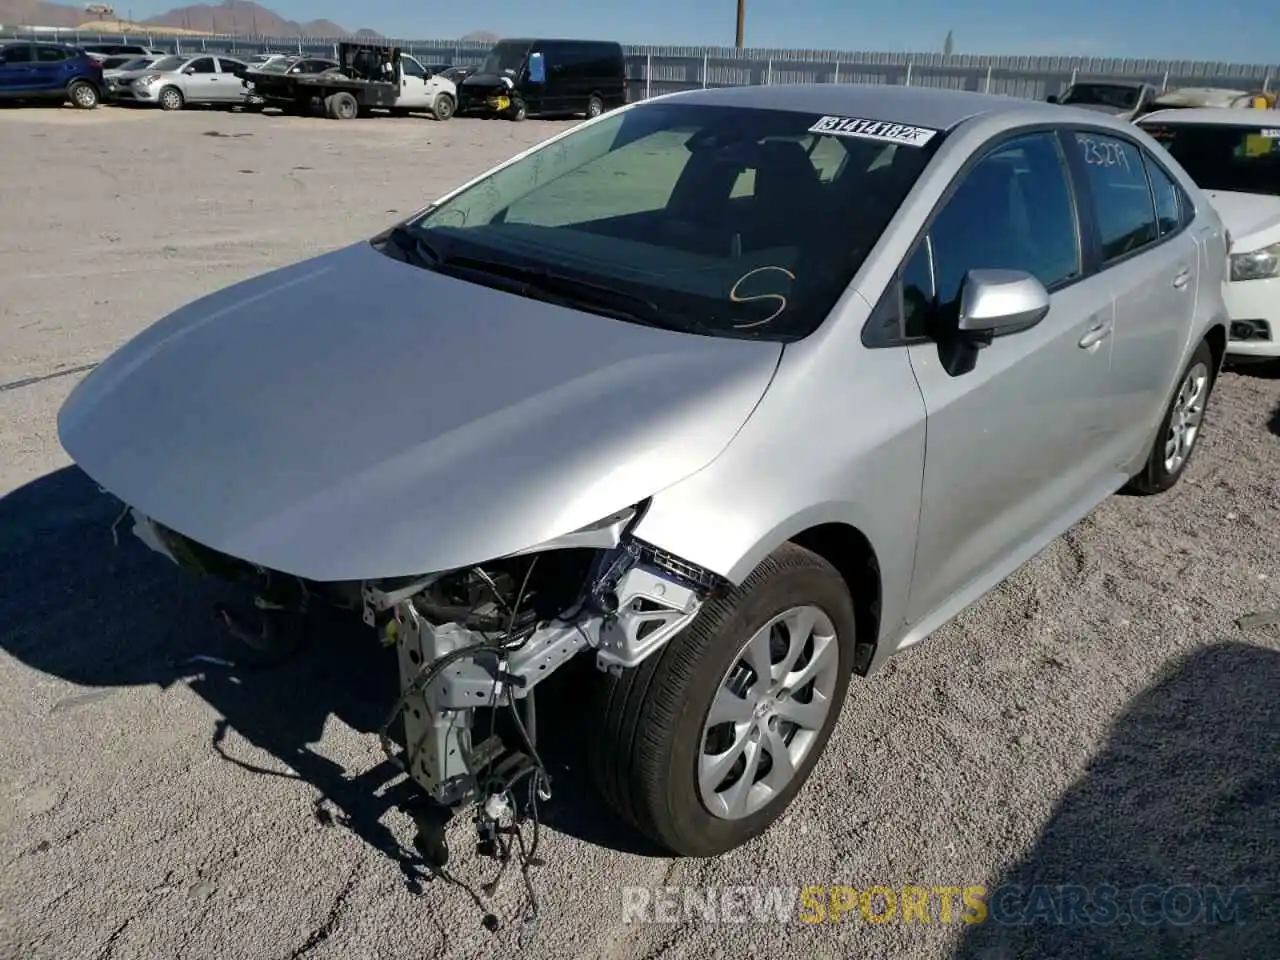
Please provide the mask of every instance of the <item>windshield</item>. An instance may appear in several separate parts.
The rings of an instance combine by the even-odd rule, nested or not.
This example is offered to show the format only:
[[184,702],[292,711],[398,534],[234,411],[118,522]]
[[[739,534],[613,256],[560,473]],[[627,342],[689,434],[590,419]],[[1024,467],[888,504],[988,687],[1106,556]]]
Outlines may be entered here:
[[1064,95],[1060,102],[1064,104],[1087,105],[1099,105],[1123,109],[1131,109],[1137,105],[1140,91],[1137,87],[1118,85],[1085,83],[1072,85]]
[[258,73],[285,73],[297,61],[294,59],[284,58],[281,58],[260,64],[256,68]]
[[150,64],[154,62],[156,58],[147,57],[129,59],[118,68],[123,71],[140,70],[145,68]]
[[1187,172],[1201,189],[1240,192],[1280,196],[1280,116],[1273,120],[1249,124],[1142,124],[1142,129],[1159,141]]
[[[516,269],[608,295],[616,304],[623,297],[648,309],[612,314],[702,334],[790,341],[810,334],[823,320],[871,250],[943,137],[887,122],[866,129],[875,139],[850,135],[849,119],[843,132],[832,129],[842,120],[796,112],[657,102],[623,111],[553,142],[429,209],[406,229],[440,258],[437,265],[447,273],[450,260]],[[886,139],[895,135],[902,139],[917,135],[919,145]]]
[[184,64],[188,62],[189,58],[180,56],[169,56],[156,61],[151,66],[153,70],[160,72],[168,72],[175,71],[181,68]]
[[500,75],[504,73],[514,76],[519,72],[525,61],[529,45],[524,43],[500,42],[493,47],[477,72],[488,75]]

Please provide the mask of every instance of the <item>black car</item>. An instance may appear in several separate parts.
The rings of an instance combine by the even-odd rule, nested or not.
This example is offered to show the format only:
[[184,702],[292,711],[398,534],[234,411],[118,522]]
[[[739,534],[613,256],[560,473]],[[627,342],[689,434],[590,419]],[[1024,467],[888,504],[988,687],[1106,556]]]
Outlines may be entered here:
[[459,113],[500,115],[519,121],[527,116],[582,115],[593,117],[626,103],[626,66],[621,44],[609,40],[523,39],[502,39],[491,50],[479,67],[459,85]]

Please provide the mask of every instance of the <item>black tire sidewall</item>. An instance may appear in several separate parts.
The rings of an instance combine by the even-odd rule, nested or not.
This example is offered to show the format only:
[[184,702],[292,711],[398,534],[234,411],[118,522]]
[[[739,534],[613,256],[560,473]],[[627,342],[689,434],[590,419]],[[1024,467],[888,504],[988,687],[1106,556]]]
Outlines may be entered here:
[[1202,341],[1186,365],[1180,372],[1159,427],[1143,477],[1146,486],[1153,490],[1162,491],[1172,488],[1186,472],[1201,443],[1200,432],[1205,424],[1203,416],[1199,426],[1199,430],[1190,450],[1179,468],[1171,473],[1166,470],[1164,463],[1164,447],[1181,387],[1192,368],[1202,362],[1208,370],[1208,381],[1206,385],[1205,412],[1207,417],[1207,406],[1216,382],[1216,374],[1212,352],[1207,342]]
[[359,115],[359,104],[350,94],[344,93],[340,93],[334,95],[334,114],[337,119],[348,120],[356,119]]
[[[819,565],[783,568],[744,594],[715,628],[715,636],[692,672],[675,667],[676,651],[669,647],[660,666],[658,682],[677,687],[681,707],[668,731],[663,795],[654,797],[654,816],[661,831],[676,838],[681,850],[708,857],[738,846],[763,833],[785,810],[805,783],[823,752],[837,722],[850,679],[855,647],[855,621],[852,601],[841,577],[821,561]],[[765,623],[790,607],[813,603],[827,613],[836,629],[840,661],[831,714],[790,784],[779,795],[750,817],[731,821],[715,817],[704,807],[697,785],[703,723],[722,680],[743,642]],[[723,613],[713,608],[711,616]]]
[[[162,89],[157,99],[162,109],[167,110],[177,110],[182,109],[185,104],[185,96],[175,87],[170,86]],[[175,93],[178,99],[175,105],[171,107],[168,104],[168,94]]]
[[592,95],[588,100],[587,117],[592,118],[601,115],[604,111],[603,101],[597,96]]
[[[456,106],[451,96],[447,94],[442,94],[437,97],[435,115],[437,120],[446,121],[455,115],[456,111]],[[443,103],[448,105],[443,115],[442,115],[439,108]]]

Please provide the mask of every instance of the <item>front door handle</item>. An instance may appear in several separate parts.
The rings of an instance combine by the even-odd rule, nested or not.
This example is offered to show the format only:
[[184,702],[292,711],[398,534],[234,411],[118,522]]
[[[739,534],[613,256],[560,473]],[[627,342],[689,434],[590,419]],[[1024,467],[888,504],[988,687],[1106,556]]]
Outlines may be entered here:
[[1191,277],[1191,272],[1189,268],[1183,268],[1175,277],[1172,282],[1174,287],[1179,290],[1186,288],[1190,281]]
[[1079,346],[1083,349],[1091,349],[1103,341],[1112,334],[1112,327],[1110,323],[1104,323],[1089,330],[1079,341]]

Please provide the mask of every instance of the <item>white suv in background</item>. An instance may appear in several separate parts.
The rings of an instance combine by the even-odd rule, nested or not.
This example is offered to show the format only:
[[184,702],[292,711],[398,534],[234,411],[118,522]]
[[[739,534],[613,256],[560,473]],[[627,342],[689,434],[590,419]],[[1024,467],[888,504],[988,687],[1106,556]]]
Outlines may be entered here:
[[1231,359],[1280,362],[1280,111],[1224,108],[1161,110],[1141,118],[1138,125],[1162,144],[1199,185],[1216,208],[1231,237],[1228,278],[1224,283],[1224,298],[1231,320],[1228,355]]

